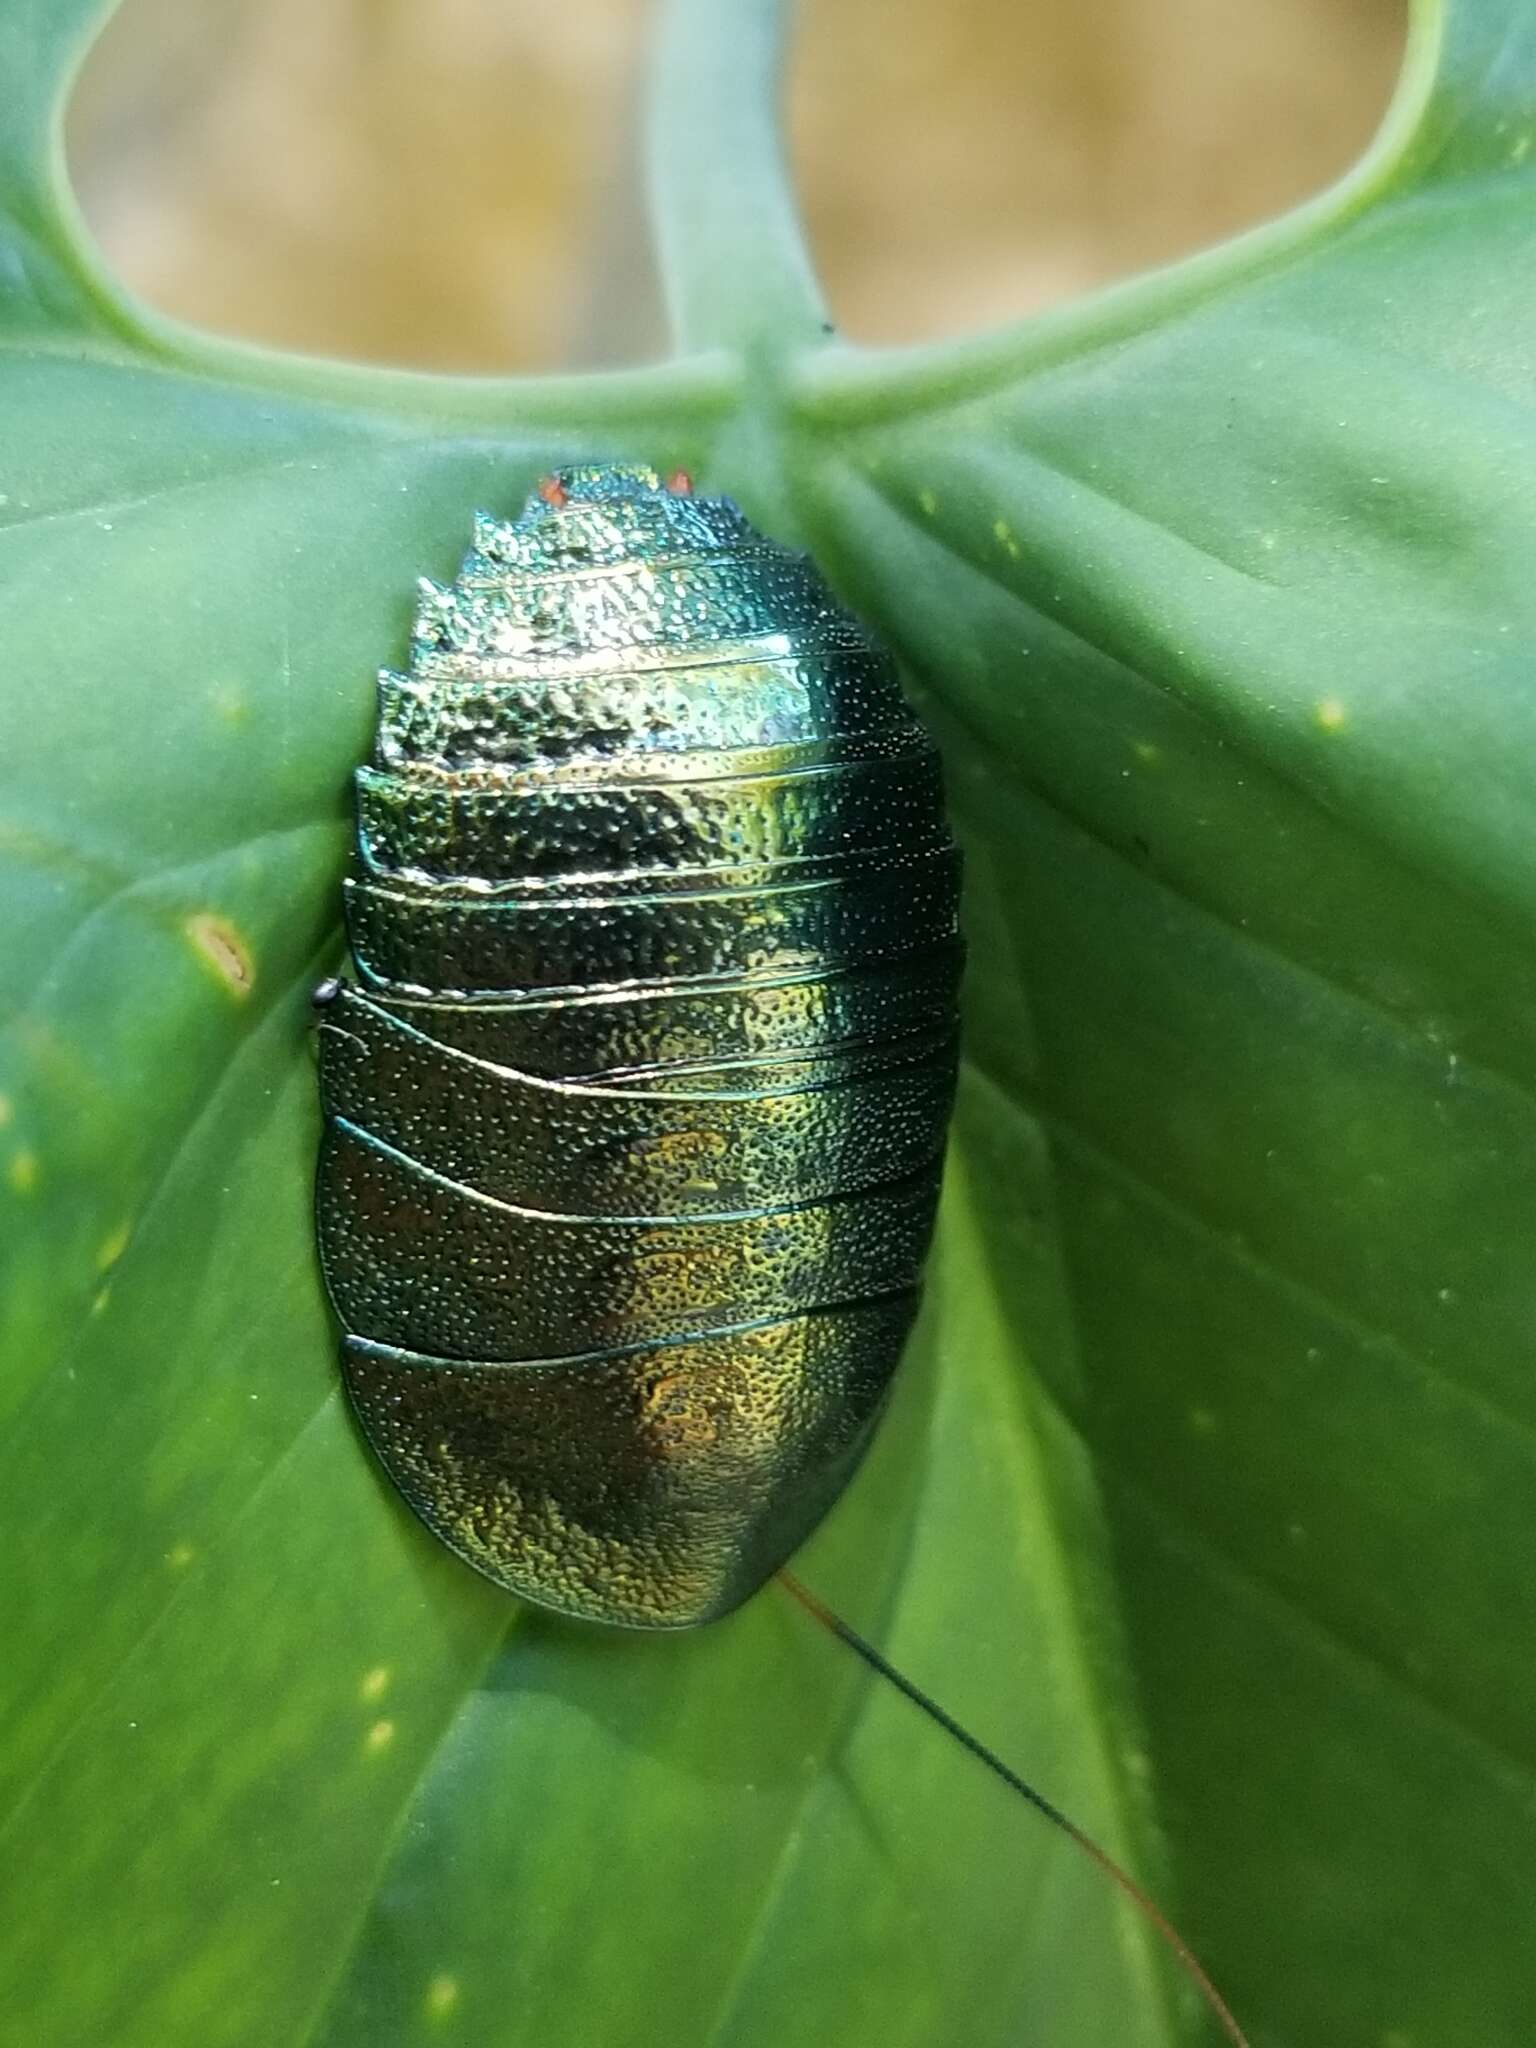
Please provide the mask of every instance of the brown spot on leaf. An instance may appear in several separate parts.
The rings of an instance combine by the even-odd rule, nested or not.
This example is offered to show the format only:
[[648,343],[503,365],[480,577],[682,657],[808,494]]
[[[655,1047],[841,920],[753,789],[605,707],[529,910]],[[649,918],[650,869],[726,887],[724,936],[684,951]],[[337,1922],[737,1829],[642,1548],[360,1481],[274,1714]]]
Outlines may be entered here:
[[240,999],[247,997],[253,988],[255,971],[250,950],[242,936],[230,921],[213,913],[198,913],[185,920],[184,930],[197,952],[213,970],[230,993]]

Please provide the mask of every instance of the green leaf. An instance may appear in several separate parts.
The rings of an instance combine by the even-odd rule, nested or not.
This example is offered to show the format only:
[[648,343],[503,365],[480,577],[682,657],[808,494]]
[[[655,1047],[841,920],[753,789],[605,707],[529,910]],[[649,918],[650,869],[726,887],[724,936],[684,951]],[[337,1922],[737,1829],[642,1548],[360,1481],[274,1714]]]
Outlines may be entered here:
[[1338,191],[1238,244],[1018,330],[891,356],[826,343],[770,116],[777,10],[673,0],[659,47],[651,178],[682,361],[596,380],[446,380],[295,361],[192,335],[131,302],[86,245],[58,168],[58,106],[92,10],[0,0],[1,623],[16,711],[8,735],[0,1177],[6,1248],[0,1473],[10,1555],[0,1613],[0,1818],[12,1908],[0,1925],[0,2034],[44,2048],[368,2048],[461,2040],[485,2047],[1193,2043],[1202,2022],[1091,1870],[773,1593],[697,1638],[609,1638],[520,1611],[437,1549],[388,1495],[342,1413],[307,1213],[316,1124],[304,992],[335,955],[348,770],[368,744],[371,670],[398,657],[414,575],[452,567],[476,503],[506,506],[562,454],[681,462],[809,544],[901,654],[945,748],[970,864],[969,1076],[926,1319],[878,1451],[805,1560],[807,1578],[1166,1895],[1261,2048],[1515,2048],[1536,1998],[1532,1948],[1536,1412],[1533,731],[1536,25],[1514,0],[1422,5],[1398,101],[1372,153]]

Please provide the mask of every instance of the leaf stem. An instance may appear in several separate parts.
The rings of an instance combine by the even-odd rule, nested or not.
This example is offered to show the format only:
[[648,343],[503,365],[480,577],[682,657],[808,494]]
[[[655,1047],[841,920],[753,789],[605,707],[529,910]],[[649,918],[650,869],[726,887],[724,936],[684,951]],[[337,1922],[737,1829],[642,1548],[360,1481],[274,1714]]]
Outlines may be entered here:
[[664,0],[646,97],[646,158],[652,222],[674,345],[683,354],[723,347],[758,359],[823,332],[827,316],[803,238],[783,146],[779,107],[786,38],[787,0]]

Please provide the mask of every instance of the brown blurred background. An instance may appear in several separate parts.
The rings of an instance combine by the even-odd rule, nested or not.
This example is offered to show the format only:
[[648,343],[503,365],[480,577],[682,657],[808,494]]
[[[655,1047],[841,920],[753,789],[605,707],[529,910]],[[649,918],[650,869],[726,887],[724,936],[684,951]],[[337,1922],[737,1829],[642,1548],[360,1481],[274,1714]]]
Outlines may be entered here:
[[[442,368],[504,370],[634,359],[659,342],[636,225],[634,81],[650,9],[638,0],[129,0],[89,62],[69,127],[72,165],[84,209],[110,260],[145,298],[203,326],[288,346]],[[803,0],[791,113],[795,160],[815,247],[839,323],[858,340],[901,341],[969,331],[1218,240],[1311,194],[1346,169],[1368,140],[1389,97],[1405,33],[1401,0]]]

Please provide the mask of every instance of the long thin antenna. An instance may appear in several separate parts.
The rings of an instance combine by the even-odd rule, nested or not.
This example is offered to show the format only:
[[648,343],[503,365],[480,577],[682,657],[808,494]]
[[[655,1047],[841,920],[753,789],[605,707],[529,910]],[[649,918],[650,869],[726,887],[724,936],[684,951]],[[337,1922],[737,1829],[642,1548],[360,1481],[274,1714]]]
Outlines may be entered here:
[[893,1665],[872,1645],[790,1573],[782,1568],[777,1575],[787,1592],[814,1619],[1064,1834],[1126,1895],[1163,1940],[1202,1997],[1233,2048],[1252,2048],[1229,2007],[1184,1939],[1151,1897],[1099,1844]]

